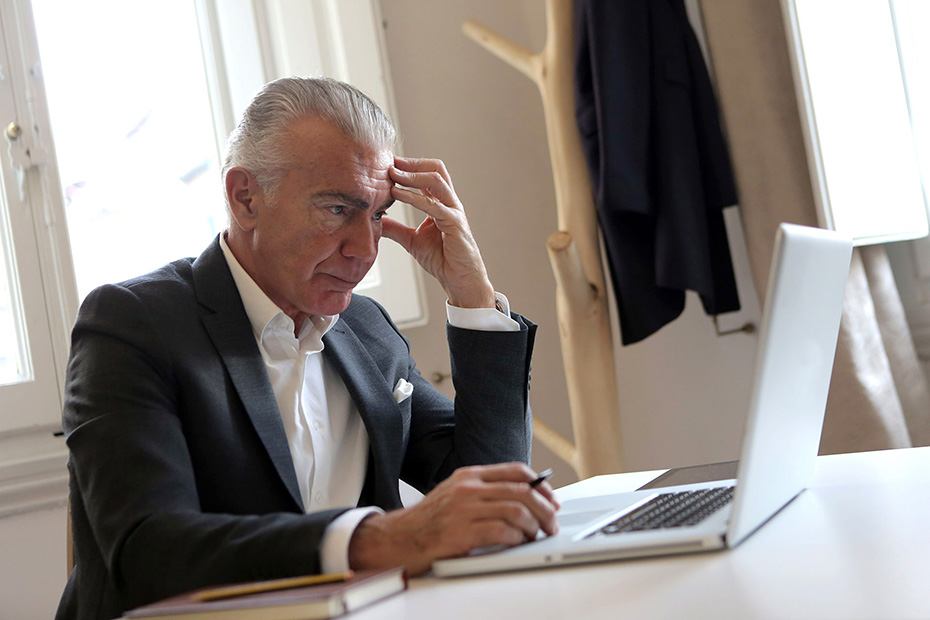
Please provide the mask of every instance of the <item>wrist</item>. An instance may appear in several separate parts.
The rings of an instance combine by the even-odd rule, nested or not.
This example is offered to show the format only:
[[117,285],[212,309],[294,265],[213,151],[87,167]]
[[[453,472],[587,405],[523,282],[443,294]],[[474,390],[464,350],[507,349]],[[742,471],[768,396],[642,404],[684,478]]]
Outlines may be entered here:
[[405,565],[407,558],[402,544],[398,542],[399,533],[393,525],[400,510],[382,514],[372,514],[363,519],[356,528],[348,545],[348,556],[349,568],[356,570],[386,568]]
[[[363,519],[356,529],[349,543],[348,551],[349,567],[354,570],[388,568],[403,566],[411,576],[423,574],[431,567],[432,556],[429,551],[428,547],[408,525],[404,526],[404,514],[411,509],[402,509],[383,514],[373,514]],[[422,530],[421,526],[415,526],[416,531]]]
[[376,515],[372,514],[364,518],[356,527],[350,539],[348,547],[348,560],[349,568],[357,570],[377,566],[378,560],[375,554],[379,547],[376,536],[377,524]]
[[460,308],[496,308],[497,301],[494,289],[489,281],[486,284],[474,290],[466,291],[456,291],[446,290],[450,305]]

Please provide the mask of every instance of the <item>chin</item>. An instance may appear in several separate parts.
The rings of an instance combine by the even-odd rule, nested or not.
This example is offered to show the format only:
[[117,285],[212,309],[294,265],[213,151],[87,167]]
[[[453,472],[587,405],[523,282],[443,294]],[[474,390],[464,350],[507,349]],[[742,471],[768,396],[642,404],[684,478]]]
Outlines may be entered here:
[[333,293],[326,295],[324,299],[315,300],[318,302],[309,304],[310,308],[314,308],[313,314],[327,316],[339,314],[346,310],[350,303],[352,296],[352,291],[345,293]]

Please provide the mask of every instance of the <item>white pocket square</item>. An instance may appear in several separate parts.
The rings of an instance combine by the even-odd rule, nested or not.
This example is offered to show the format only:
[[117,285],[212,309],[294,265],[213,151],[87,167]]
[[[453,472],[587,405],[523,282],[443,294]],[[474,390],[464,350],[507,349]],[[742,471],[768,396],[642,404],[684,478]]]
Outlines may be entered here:
[[413,389],[413,385],[404,379],[402,378],[398,380],[393,392],[396,402],[401,403],[412,395]]

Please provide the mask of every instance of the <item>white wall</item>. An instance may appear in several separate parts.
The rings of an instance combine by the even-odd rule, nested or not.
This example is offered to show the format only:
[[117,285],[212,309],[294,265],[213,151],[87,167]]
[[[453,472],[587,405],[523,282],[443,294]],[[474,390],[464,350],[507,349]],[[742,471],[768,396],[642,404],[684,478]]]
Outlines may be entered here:
[[64,505],[28,513],[0,518],[0,620],[48,620],[53,618],[66,581],[66,512]]

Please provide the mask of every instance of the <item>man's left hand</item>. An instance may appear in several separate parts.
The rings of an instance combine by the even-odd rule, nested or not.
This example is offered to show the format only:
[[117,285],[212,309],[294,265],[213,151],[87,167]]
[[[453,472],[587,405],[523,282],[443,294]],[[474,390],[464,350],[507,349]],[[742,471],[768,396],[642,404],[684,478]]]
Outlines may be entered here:
[[410,204],[428,217],[414,230],[393,219],[383,218],[383,235],[400,244],[429,273],[439,281],[453,306],[464,308],[495,307],[494,290],[465,215],[464,209],[455,192],[449,174],[441,160],[395,157],[390,177],[396,184],[391,191],[394,199]]

